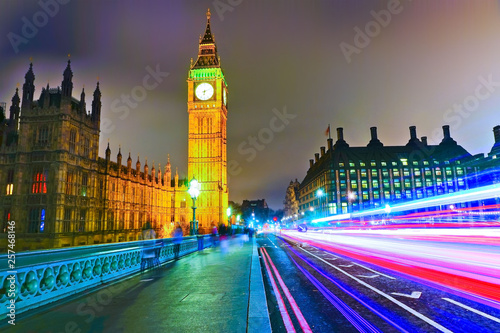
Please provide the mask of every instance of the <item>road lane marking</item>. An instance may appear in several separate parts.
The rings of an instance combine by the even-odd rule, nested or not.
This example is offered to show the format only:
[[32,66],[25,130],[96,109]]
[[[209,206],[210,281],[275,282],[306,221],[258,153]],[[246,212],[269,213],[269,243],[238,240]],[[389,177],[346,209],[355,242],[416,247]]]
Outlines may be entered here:
[[371,279],[381,276],[377,274],[375,275],[356,275],[359,277],[367,278]]
[[351,278],[361,284],[375,292],[380,295],[386,298],[394,303],[412,314],[418,318],[424,321],[442,332],[451,333],[454,332],[448,329],[417,311],[403,303],[391,296],[372,286],[364,281],[352,275],[340,268],[328,262],[304,249],[301,248],[302,251],[306,252],[324,262],[340,272]]
[[421,297],[422,292],[414,291],[410,294],[406,294],[393,292],[391,293],[392,295],[408,297],[408,298],[417,299]]
[[296,332],[293,326],[293,324],[287,310],[278,287],[277,286],[264,254],[263,248],[261,246],[261,251],[262,257],[273,289],[277,299],[279,309],[287,332]]
[[344,267],[345,267],[349,268],[353,266],[352,264],[348,265],[345,265],[339,264],[339,266]]
[[306,333],[313,333],[309,326],[302,313],[296,303],[294,299],[280,275],[273,262],[268,254],[266,249],[262,249],[263,253],[267,258],[283,291],[289,302],[302,329]]
[[378,274],[382,276],[386,277],[390,279],[395,279],[394,277],[384,274],[370,268],[360,264],[354,262],[352,263],[358,266],[362,267],[368,270]]
[[500,323],[500,319],[478,310],[461,303],[448,298],[441,298],[444,300],[454,304],[458,306],[463,308],[480,315],[484,317],[494,321],[498,323]]

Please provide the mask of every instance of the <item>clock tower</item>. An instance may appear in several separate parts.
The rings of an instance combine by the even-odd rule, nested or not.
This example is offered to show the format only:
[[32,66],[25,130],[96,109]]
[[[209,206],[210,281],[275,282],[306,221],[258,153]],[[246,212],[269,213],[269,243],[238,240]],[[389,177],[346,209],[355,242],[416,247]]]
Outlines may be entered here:
[[226,212],[228,205],[227,164],[227,136],[226,132],[227,114],[227,84],[221,67],[213,34],[211,33],[210,20],[210,10],[207,10],[207,23],[204,36],[200,36],[199,49],[197,60],[191,63],[187,81],[188,87],[188,100],[187,104],[189,117],[188,146],[188,179],[196,178],[202,187],[196,202],[197,207],[196,214],[200,229],[204,233],[209,232],[212,224],[217,225],[221,223],[227,224]]

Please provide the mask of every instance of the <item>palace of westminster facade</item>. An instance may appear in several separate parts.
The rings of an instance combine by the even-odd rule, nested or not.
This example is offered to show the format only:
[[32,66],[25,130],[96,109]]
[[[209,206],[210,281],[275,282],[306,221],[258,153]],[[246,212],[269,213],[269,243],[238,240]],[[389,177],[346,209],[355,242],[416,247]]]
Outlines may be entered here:
[[138,157],[134,166],[130,153],[124,166],[120,149],[115,162],[111,160],[111,151],[108,144],[104,158],[98,157],[101,113],[101,93],[98,81],[89,113],[83,89],[79,101],[72,96],[73,89],[71,64],[69,60],[63,75],[62,87],[42,89],[39,99],[34,101],[35,89],[33,63],[29,68],[20,94],[17,88],[13,97],[9,115],[0,130],[0,212],[1,216],[0,249],[7,249],[6,221],[16,221],[16,248],[20,250],[41,249],[138,240],[145,225],[148,221],[160,237],[169,237],[177,222],[187,235],[192,211],[192,200],[187,192],[190,179],[194,177],[200,182],[201,190],[197,203],[197,217],[200,233],[208,233],[212,225],[226,222],[225,213],[228,206],[226,135],[227,109],[227,88],[210,25],[210,12],[208,12],[205,34],[200,38],[198,58],[190,67],[188,78],[188,112],[189,118],[188,149],[188,179],[179,179],[177,170],[173,176],[169,159],[162,172],[161,165],[149,167],[146,160],[143,167]]

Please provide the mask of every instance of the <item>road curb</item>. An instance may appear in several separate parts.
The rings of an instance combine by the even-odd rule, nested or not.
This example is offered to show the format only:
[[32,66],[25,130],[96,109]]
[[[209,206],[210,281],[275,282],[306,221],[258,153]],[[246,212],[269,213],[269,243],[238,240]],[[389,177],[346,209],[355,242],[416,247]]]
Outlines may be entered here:
[[247,328],[247,332],[254,332],[258,333],[267,332],[272,332],[267,304],[266,294],[265,292],[262,273],[256,241],[252,238],[253,248],[250,272],[249,304],[248,309]]

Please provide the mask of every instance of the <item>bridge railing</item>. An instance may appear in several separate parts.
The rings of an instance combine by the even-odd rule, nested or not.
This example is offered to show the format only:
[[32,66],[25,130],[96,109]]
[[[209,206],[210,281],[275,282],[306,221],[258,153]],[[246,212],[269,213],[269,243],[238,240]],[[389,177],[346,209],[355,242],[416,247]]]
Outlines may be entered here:
[[[140,271],[143,249],[154,247],[159,249],[159,262],[163,263],[174,258],[174,246],[172,238],[95,245],[60,249],[24,252],[16,254],[16,264],[14,269],[8,269],[5,264],[8,260],[2,260],[2,267],[0,267],[0,315],[3,319],[8,315],[13,303],[16,314],[56,301],[84,290],[126,277]],[[210,246],[209,236],[198,236],[184,237],[180,247],[179,256],[185,255]]]

